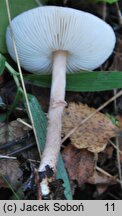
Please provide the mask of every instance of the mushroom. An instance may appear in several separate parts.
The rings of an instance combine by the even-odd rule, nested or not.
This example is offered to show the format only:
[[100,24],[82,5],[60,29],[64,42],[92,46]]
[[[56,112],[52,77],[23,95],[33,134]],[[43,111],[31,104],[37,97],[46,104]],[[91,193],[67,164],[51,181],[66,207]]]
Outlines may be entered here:
[[[75,72],[79,70],[86,70],[90,71],[100,66],[111,54],[115,45],[115,35],[111,27],[101,19],[89,13],[73,9],[54,6],[43,6],[25,12],[14,18],[11,23],[11,27],[13,31],[16,43],[21,66],[28,71],[40,74],[50,73],[52,70],[52,80],[48,118],[48,124],[46,142],[45,148],[42,157],[39,172],[44,174],[41,183],[42,195],[49,195],[47,167],[51,169],[55,175],[57,162],[61,144],[61,133],[62,123],[61,119],[64,108],[66,106],[65,97],[66,76],[66,72]],[[9,54],[16,62],[16,59],[12,41],[10,27],[7,28],[6,40]]]

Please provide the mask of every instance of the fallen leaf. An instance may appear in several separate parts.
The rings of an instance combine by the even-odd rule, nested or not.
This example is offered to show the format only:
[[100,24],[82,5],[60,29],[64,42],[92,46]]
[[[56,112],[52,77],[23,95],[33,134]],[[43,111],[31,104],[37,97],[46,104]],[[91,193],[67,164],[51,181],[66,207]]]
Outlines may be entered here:
[[39,157],[36,145],[35,138],[34,138],[32,130],[28,127],[24,125],[16,120],[14,121],[9,122],[11,123],[0,123],[0,154],[4,155],[15,156],[19,153],[22,153],[25,158],[27,158],[37,160]]
[[93,197],[95,198],[101,195],[107,190],[109,185],[105,184],[98,184],[96,187],[96,191],[94,193]]
[[116,178],[112,176],[113,177],[110,177],[106,175],[95,170],[94,171],[94,172],[92,176],[91,176],[87,179],[87,183],[94,184],[109,184],[110,185],[111,184],[115,184],[116,182]]
[[1,159],[0,162],[0,187],[4,187],[7,188],[11,187],[8,185],[10,184],[14,190],[18,189],[18,188],[22,183],[22,176],[23,174],[20,168],[19,169],[19,164],[16,160],[10,159]]
[[5,144],[3,143],[9,142],[16,139],[17,138],[21,137],[29,131],[30,131],[30,128],[24,125],[16,120],[12,121],[9,124],[3,123],[0,124],[0,145]]
[[91,184],[95,184],[96,186],[96,191],[94,193],[94,198],[99,196],[105,192],[108,188],[110,185],[116,184],[116,178],[112,176],[113,177],[110,177],[104,174],[99,172],[96,170],[94,170],[93,176],[91,176],[87,179],[87,183]]
[[62,155],[65,165],[66,168],[68,172],[70,180],[75,181],[77,181],[79,186],[80,186],[85,183],[90,176],[93,175],[94,165],[94,155],[86,150],[79,150],[74,147],[71,145],[69,145],[63,150]]
[[[111,137],[115,137],[117,133],[119,130],[106,115],[99,112],[86,122],[73,133],[70,138],[71,140],[71,144],[80,149],[86,148],[90,151],[96,153],[100,152],[104,150],[106,146],[108,141]],[[63,116],[63,123],[62,134],[65,135],[76,126],[77,126],[86,118],[92,113],[96,110],[94,109],[82,104],[70,103],[67,109],[66,107]]]

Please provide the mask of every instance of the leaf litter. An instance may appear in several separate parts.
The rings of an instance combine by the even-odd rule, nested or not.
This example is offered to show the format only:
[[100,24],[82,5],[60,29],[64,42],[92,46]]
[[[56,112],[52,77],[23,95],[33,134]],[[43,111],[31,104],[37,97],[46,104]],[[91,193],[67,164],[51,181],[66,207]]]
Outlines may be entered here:
[[[107,144],[109,139],[116,136],[119,131],[119,128],[115,126],[112,122],[105,114],[99,112],[94,115],[94,117],[90,119],[79,128],[72,134],[70,138],[71,142],[72,145],[79,149],[81,149],[85,148],[90,151],[96,153],[100,152],[104,150]],[[62,134],[65,135],[82,121],[95,111],[95,109],[83,104],[82,103],[78,104],[71,102],[65,110],[63,116],[63,125]]]
[[[23,180],[24,179],[23,172],[22,168],[21,168],[19,160],[16,160],[10,157],[6,158],[2,157],[3,156],[13,156],[17,155],[17,156],[21,155],[22,149],[26,146],[31,144],[29,143],[34,143],[35,147],[35,141],[33,138],[33,134],[31,134],[31,132],[30,128],[24,125],[16,120],[15,120],[8,123],[0,123],[0,159],[0,188],[10,188],[10,187],[15,191],[20,187],[22,186]],[[34,154],[35,156],[35,160],[37,157],[37,149],[36,152],[34,147],[33,150],[33,154],[28,147],[28,149],[22,154],[27,158],[31,158],[33,159]]]
[[94,157],[93,153],[89,152],[86,150],[81,150],[79,151],[78,149],[71,145],[69,145],[64,149],[62,153],[63,159],[65,163],[65,167],[67,168],[70,179],[70,180],[75,181],[75,180],[77,181],[79,186],[80,186],[86,182],[87,180],[92,174],[94,170]]
[[[107,115],[99,112],[94,115],[94,117],[90,119],[74,132],[70,137],[70,145],[64,147],[62,154],[71,182],[74,182],[79,185],[77,186],[82,188],[83,185],[87,183],[91,184],[96,185],[96,189],[94,195],[95,197],[99,196],[107,190],[110,185],[116,184],[116,177],[112,176],[108,176],[103,173],[98,172],[95,167],[99,157],[100,151],[103,155],[103,165],[109,159],[111,160],[113,153],[113,146],[107,145],[109,144],[108,140],[113,137],[117,136],[121,129],[115,125]],[[63,116],[63,120],[62,135],[64,136],[71,130],[91,114],[95,109],[81,103],[77,103],[71,102],[65,110]]]

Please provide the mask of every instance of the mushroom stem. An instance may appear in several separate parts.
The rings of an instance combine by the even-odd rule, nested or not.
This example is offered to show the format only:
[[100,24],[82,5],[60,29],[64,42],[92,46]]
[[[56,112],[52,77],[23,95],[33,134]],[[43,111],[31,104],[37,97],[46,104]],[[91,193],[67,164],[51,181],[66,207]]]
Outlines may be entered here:
[[[39,168],[39,172],[41,173],[46,171],[47,164],[50,169],[52,169],[54,174],[55,174],[57,163],[59,151],[60,151],[61,141],[62,115],[65,105],[66,107],[65,96],[66,76],[66,65],[67,51],[56,51],[53,56],[53,64],[52,79],[52,83],[50,99],[50,104],[48,114],[48,126],[47,130],[46,143],[44,151],[42,155],[41,163]],[[42,184],[43,186],[45,181],[47,185],[47,181],[44,180]],[[44,176],[48,174],[46,172],[45,174]],[[43,195],[43,191],[42,189],[42,193]]]

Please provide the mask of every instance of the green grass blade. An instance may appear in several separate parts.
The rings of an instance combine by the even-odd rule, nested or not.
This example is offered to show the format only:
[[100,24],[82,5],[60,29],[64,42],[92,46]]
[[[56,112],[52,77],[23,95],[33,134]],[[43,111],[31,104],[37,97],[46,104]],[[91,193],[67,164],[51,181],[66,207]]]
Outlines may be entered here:
[[7,116],[9,116],[16,108],[18,104],[19,103],[22,96],[22,91],[19,89],[18,89],[14,100],[11,106],[9,112],[8,110]]
[[0,56],[0,74],[1,76],[5,68],[5,58],[1,53]]
[[57,168],[57,174],[56,175],[57,179],[61,179],[62,178],[64,182],[64,186],[65,190],[64,192],[67,199],[68,200],[72,200],[73,199],[72,195],[71,188],[68,177],[67,173],[64,167],[64,162],[63,162],[61,154],[59,154],[59,156]]
[[[18,189],[16,192],[16,194],[13,194],[10,198],[9,200],[18,200],[18,198],[19,196],[19,200],[24,200],[24,194],[23,190],[24,184],[19,188]],[[15,196],[17,195],[18,197]]]
[[[40,145],[40,149],[42,153],[43,150],[45,145],[46,137],[47,120],[45,115],[41,108],[40,103],[39,105],[38,101],[35,96],[31,95],[28,95],[29,103],[33,118],[38,140]],[[67,173],[65,169],[61,154],[60,154],[58,162],[57,173],[57,178],[59,179],[63,179],[64,183],[65,191],[65,195],[68,200],[72,200],[72,196],[71,189]]]
[[39,105],[38,101],[35,96],[28,94],[29,103],[32,114],[33,120],[34,120],[34,124],[36,131],[37,136],[39,143],[41,152],[43,151],[45,143],[46,138],[46,134],[47,122],[45,114],[42,110],[40,104]]
[[118,1],[119,0],[91,0],[89,1],[97,3],[100,2],[104,2],[110,4],[112,4]]
[[[91,72],[86,72],[71,74],[67,74],[67,82],[66,89],[67,91],[71,91],[80,92],[80,91],[87,92],[98,91],[111,90],[115,88],[122,88],[122,72],[112,72],[108,71],[104,72],[98,71],[99,72],[95,71]],[[27,81],[28,80],[32,82],[32,84],[42,87],[50,87],[51,85],[51,75],[28,75],[24,77]]]
[[[8,25],[9,21],[8,23],[8,17],[7,13],[6,4],[5,0],[0,0],[0,52],[5,53],[7,53],[6,45],[5,40],[6,29]],[[37,4],[35,0],[9,0],[10,10],[12,19],[19,14],[27,10],[31,9],[38,6],[37,5]]]

